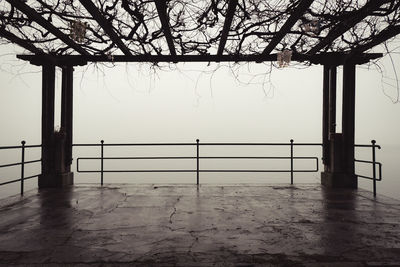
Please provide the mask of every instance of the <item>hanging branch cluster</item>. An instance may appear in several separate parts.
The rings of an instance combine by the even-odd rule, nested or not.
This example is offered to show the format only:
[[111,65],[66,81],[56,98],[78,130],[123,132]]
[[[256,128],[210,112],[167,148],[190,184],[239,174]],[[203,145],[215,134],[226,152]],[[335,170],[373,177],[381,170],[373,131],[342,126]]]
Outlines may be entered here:
[[[114,32],[127,48],[125,52],[134,55],[167,55],[171,52],[166,41],[166,33],[159,16],[166,16],[176,54],[216,54],[223,34],[224,23],[228,15],[229,0],[166,0],[165,5],[165,13],[161,14],[155,2],[164,0],[91,0],[109,28],[107,32],[83,5],[82,0],[4,0],[0,3],[0,28],[48,53],[59,55],[76,54],[76,50],[38,24],[15,6],[14,2],[22,2],[28,6],[89,53],[95,55],[121,55],[121,45],[117,45],[114,38],[110,37],[110,31]],[[364,0],[314,0],[305,10],[274,48],[277,51],[289,50],[301,54],[327,52],[364,52],[400,33],[400,0],[388,0],[370,1]],[[238,0],[233,13],[232,22],[229,26],[228,37],[223,50],[224,54],[261,54],[288,19],[296,12],[302,0]],[[343,34],[333,35],[347,25],[353,25]]]

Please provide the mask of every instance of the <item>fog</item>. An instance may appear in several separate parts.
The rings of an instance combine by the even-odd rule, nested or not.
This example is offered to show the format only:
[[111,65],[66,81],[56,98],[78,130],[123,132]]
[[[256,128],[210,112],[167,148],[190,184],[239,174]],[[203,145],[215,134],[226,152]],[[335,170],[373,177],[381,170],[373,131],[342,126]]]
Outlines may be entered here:
[[[103,138],[106,143],[125,142],[193,142],[198,138],[203,142],[288,142],[291,138],[297,142],[321,142],[322,102],[322,66],[274,68],[269,75],[269,65],[253,63],[239,67],[235,65],[211,63],[183,63],[157,66],[131,63],[111,65],[92,65],[74,68],[74,143],[97,143]],[[378,152],[378,160],[384,159],[384,181],[380,183],[377,192],[400,198],[396,188],[400,188],[398,176],[399,168],[397,158],[400,154],[400,128],[399,123],[400,105],[391,102],[397,98],[396,82],[390,58],[386,56],[382,61],[386,77],[382,76],[374,66],[357,66],[356,93],[356,143],[369,143],[373,138],[384,148]],[[40,144],[41,102],[41,68],[17,60],[14,55],[23,51],[9,45],[3,45],[1,49],[0,66],[1,89],[0,94],[0,146],[19,145],[22,139],[28,144]],[[340,131],[341,68],[338,72],[338,131]],[[0,151],[0,163],[14,162],[9,155]],[[56,96],[59,104],[61,75],[58,70]],[[232,180],[225,175],[221,182],[241,182],[239,176]],[[155,177],[147,174],[148,182],[161,182]],[[3,176],[10,172],[0,170],[0,179],[7,180]],[[313,173],[312,182],[318,182],[317,175]],[[361,183],[363,187],[370,189],[370,184]],[[169,176],[169,181],[174,182],[175,176]],[[55,127],[61,123],[56,118]],[[214,175],[213,181],[218,181],[218,176]],[[273,178],[276,174],[267,174]]]

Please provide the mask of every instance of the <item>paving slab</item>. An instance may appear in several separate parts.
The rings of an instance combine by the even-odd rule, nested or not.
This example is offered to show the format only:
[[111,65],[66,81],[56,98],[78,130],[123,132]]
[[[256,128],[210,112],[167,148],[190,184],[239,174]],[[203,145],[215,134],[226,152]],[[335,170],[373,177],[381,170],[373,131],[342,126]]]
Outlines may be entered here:
[[70,188],[33,190],[21,197],[13,197],[1,200],[0,207],[0,266],[100,266],[296,266],[400,266],[400,201],[382,196],[373,199],[372,193],[362,190],[328,190],[318,185],[203,185],[199,187],[188,185],[137,185],[114,184],[101,187],[90,185],[76,185]]

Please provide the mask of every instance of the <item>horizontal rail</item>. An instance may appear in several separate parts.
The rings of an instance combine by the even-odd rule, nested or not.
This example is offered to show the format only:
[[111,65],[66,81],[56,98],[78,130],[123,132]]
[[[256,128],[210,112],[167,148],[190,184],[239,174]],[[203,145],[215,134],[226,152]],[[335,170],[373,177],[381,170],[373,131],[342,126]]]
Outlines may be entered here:
[[[23,163],[21,162],[17,162],[19,163],[13,163],[2,165],[0,165],[0,168],[15,166],[22,165]],[[25,164],[33,163],[37,162],[41,162],[41,159],[37,160],[27,161],[24,161],[24,165]]]
[[367,163],[372,164],[378,165],[378,177],[380,178],[376,178],[368,176],[361,175],[355,174],[359,177],[371,180],[381,181],[382,179],[382,163],[380,162],[376,162],[363,160],[355,160],[355,162]]
[[258,146],[292,146],[290,145],[297,146],[322,146],[322,144],[320,143],[277,143],[201,143],[202,147],[203,145],[212,146],[214,145],[219,146],[237,146],[235,145],[244,146],[248,145],[253,146],[251,145]]
[[[205,156],[201,157],[197,157],[81,157],[77,158],[77,172],[80,173],[113,173],[120,173],[124,172],[128,173],[165,172],[165,173],[170,172],[199,172],[227,172],[231,173],[236,172],[244,172],[253,173],[251,172],[265,173],[270,172],[268,173],[276,172],[274,173],[289,172],[293,173],[296,172],[316,172],[319,170],[318,157],[209,157]],[[265,170],[243,169],[232,170],[218,169],[214,170],[200,169],[172,169],[150,170],[103,170],[105,169],[97,170],[80,170],[79,166],[80,166],[79,162],[82,160],[105,160],[108,159],[118,160],[123,159],[144,159],[148,160],[171,159],[232,159],[295,159],[311,159],[315,160],[316,164],[316,168],[309,170],[305,169],[297,170],[293,169],[287,170],[282,170],[278,169],[274,170]]]
[[199,145],[204,146],[204,145],[207,146],[292,146],[290,145],[297,146],[322,146],[322,144],[318,143],[274,143],[202,143]]
[[364,144],[366,145],[360,144],[356,144],[353,146],[358,147],[363,147],[370,148],[375,147],[379,149],[381,149],[381,146],[379,145],[368,145]]
[[38,177],[42,174],[38,174],[30,176],[24,178],[23,180],[27,180],[37,177]]
[[[280,157],[239,157],[234,156],[228,157],[213,157],[209,156],[193,157],[179,157],[172,156],[170,157],[103,157],[103,159],[156,159],[154,160],[163,159],[198,159],[196,158],[203,159],[291,159],[291,157],[284,156]],[[76,160],[88,159],[90,160],[101,159],[101,157],[80,157]],[[319,159],[316,157],[293,157],[293,159]]]
[[263,173],[261,172],[270,173],[278,173],[285,172],[283,173],[298,172],[317,172],[318,170],[319,169],[309,170],[253,170],[249,169],[251,170],[199,170],[199,172],[247,172],[251,173],[254,172],[258,172]]
[[195,143],[112,143],[104,144],[89,143],[85,144],[73,144],[73,146],[77,147],[81,146],[79,147],[97,146],[95,147],[102,146],[192,146],[197,144]]
[[[105,144],[104,142],[103,146],[195,146],[198,144],[196,143],[109,143]],[[290,143],[202,143],[199,145],[204,146],[291,146],[292,144]],[[293,147],[294,146],[322,146],[322,144],[320,143],[293,143]],[[91,143],[88,143],[84,144],[73,144],[73,146],[79,147],[79,146],[83,147],[90,146],[102,146],[102,144]]]
[[16,182],[20,182],[22,180],[20,179],[17,179],[9,181],[1,183],[0,182],[0,186],[12,183]]
[[[103,144],[103,146],[189,146],[198,145],[195,143],[113,143],[109,144]],[[289,143],[201,143],[201,145],[206,145],[210,146],[217,145],[225,146],[225,145],[229,146],[230,145],[234,146],[239,145],[252,145],[256,146],[260,145],[275,146],[279,146],[292,145]],[[322,143],[293,143],[293,146],[322,146]],[[73,146],[80,147],[91,146],[101,146],[101,144],[93,143],[80,143],[71,145]],[[0,150],[3,149],[19,149],[23,146],[0,146]],[[373,145],[369,145],[355,144],[354,147],[372,147]],[[25,148],[37,148],[43,145],[26,145]],[[382,149],[379,145],[375,145],[378,149]]]
[[98,170],[94,170],[96,171],[90,170],[85,171],[81,170],[77,170],[77,172],[82,173],[101,173],[99,172],[108,173],[137,173],[156,172],[160,173],[165,172],[165,173],[172,172],[185,172],[189,173],[194,172],[250,172],[248,173],[255,172],[264,173],[270,172],[270,173],[274,172],[278,173],[283,172],[315,172],[319,171],[317,169],[313,170],[260,170],[226,170],[220,169],[222,170],[198,170],[200,171],[194,170],[174,169],[168,170],[170,169],[166,169],[164,170],[102,170],[104,171]]
[[[22,147],[23,146],[0,146],[0,150],[11,149],[21,149]],[[42,145],[26,145],[23,147],[27,148],[35,148],[42,147]]]
[[[103,172],[107,172],[112,173],[110,172],[116,173],[120,173],[125,172],[130,173],[141,172],[139,173],[154,172],[166,172],[164,173],[173,172],[188,172],[188,173],[192,172],[196,172],[198,171],[196,170],[103,170]],[[276,173],[285,172],[292,172],[291,170],[199,170],[198,172],[250,172],[278,172]],[[319,170],[293,170],[293,172],[317,172]],[[97,173],[101,172],[101,170],[97,171],[84,171],[80,170],[76,172],[83,173]]]
[[[21,182],[21,181],[20,177],[19,179],[17,179],[1,183],[0,182],[0,186],[8,184],[17,182]],[[28,180],[39,176],[42,174],[36,174],[38,175],[27,176],[29,177],[24,177],[23,180]]]

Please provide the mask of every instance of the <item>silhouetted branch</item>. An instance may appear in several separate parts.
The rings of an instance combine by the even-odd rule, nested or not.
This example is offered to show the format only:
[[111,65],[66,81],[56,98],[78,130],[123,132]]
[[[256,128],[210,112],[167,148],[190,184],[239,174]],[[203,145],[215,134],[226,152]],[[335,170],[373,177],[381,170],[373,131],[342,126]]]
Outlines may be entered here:
[[[391,37],[397,35],[400,24],[400,2],[395,0],[368,1],[298,0],[269,1],[253,0],[134,0],[97,0],[93,1],[81,0],[8,0],[0,2],[0,24],[3,29],[16,36],[18,40],[36,45],[38,49],[50,54],[65,55],[74,53],[100,55],[150,55],[221,54],[222,50],[229,54],[254,55],[289,49],[298,54],[317,54],[323,52],[338,52],[367,51]],[[82,36],[77,38],[76,31],[81,31]],[[81,26],[83,29],[70,25]]]

